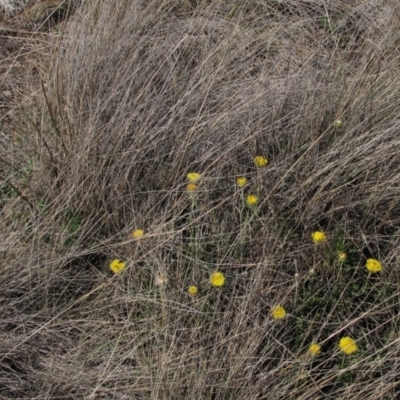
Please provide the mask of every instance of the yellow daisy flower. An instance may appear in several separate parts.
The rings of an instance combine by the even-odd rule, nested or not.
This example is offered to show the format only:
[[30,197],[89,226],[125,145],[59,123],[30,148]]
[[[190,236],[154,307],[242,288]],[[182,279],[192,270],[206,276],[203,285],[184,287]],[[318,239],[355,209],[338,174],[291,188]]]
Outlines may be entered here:
[[381,271],[382,269],[382,263],[375,259],[367,259],[366,266],[367,270],[372,273],[376,273]]
[[137,229],[133,231],[131,235],[134,239],[138,239],[142,237],[144,235],[144,231],[141,229]]
[[319,355],[321,352],[321,346],[315,343],[314,343],[309,346],[309,350],[308,351],[310,355],[315,356]]
[[197,189],[197,185],[193,183],[189,183],[187,186],[187,191],[189,192],[193,192]]
[[281,319],[285,317],[286,315],[286,310],[281,306],[275,306],[271,311],[271,313],[274,319]]
[[255,166],[258,168],[262,168],[266,166],[268,164],[268,160],[265,157],[261,156],[256,156],[254,159]]
[[190,183],[197,183],[201,178],[201,174],[200,174],[196,172],[192,172],[187,174],[187,179],[188,179]]
[[315,244],[316,243],[322,243],[326,241],[326,236],[324,232],[318,231],[314,231],[311,236]]
[[224,285],[225,281],[225,277],[223,273],[219,272],[214,272],[210,277],[210,282],[212,286],[217,287],[221,287]]
[[339,261],[342,262],[346,261],[347,260],[347,256],[346,252],[342,251],[339,251],[337,255]]
[[190,286],[188,289],[188,294],[193,297],[196,297],[198,293],[198,287],[196,286]]
[[110,266],[109,266],[111,271],[116,274],[121,272],[125,269],[126,263],[118,259],[114,259],[110,264]]
[[246,204],[250,207],[256,206],[258,202],[258,197],[255,195],[254,195],[251,194],[246,197]]
[[358,347],[355,341],[350,337],[346,336],[346,337],[341,338],[339,342],[339,348],[343,353],[348,354],[352,354],[358,351]]
[[245,186],[247,182],[247,178],[245,177],[238,177],[236,180],[236,182],[237,186],[242,187],[244,187]]

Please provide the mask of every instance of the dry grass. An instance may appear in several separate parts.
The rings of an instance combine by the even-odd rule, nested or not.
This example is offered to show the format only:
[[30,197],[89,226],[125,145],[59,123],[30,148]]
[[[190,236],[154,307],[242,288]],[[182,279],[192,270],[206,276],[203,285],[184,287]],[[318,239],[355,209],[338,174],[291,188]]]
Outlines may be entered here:
[[[399,317],[400,127],[399,10],[395,1],[198,1],[103,1],[79,9],[66,27],[45,36],[54,49],[40,70],[42,85],[35,74],[31,80],[33,97],[16,110],[17,131],[1,148],[1,247],[3,254],[0,299],[0,397],[7,398],[74,399],[395,399],[399,394]],[[350,356],[341,355],[337,345],[343,335],[356,339],[360,351]],[[203,175],[195,193],[186,192],[186,173],[196,171]],[[370,276],[364,267],[367,257],[381,260],[383,272]],[[218,289],[210,286],[209,275],[217,269],[226,275],[226,284]],[[122,274],[111,275],[108,266],[115,257],[128,263]],[[327,235],[327,243],[316,246],[311,242],[311,232],[322,229]],[[273,320],[270,308],[282,304],[288,313],[283,320]],[[312,359],[306,352],[312,342],[322,345],[322,353]],[[266,168],[256,169],[252,159],[261,154],[270,160]],[[246,194],[257,194],[258,206],[250,209],[244,203]],[[249,182],[242,190],[234,185],[237,176],[247,176]],[[193,299],[186,291],[191,284],[199,286],[199,295]],[[131,232],[138,227],[146,232],[140,240],[131,239]],[[349,256],[343,264],[337,261],[337,250],[345,250]],[[333,124],[338,118],[344,122],[340,128]]]

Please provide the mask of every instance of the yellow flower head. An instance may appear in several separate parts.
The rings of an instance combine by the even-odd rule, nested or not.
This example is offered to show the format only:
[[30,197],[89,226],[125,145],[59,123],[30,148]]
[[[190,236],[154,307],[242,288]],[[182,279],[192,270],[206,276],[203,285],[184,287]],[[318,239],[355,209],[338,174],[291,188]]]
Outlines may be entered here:
[[189,192],[193,192],[197,189],[197,185],[193,183],[189,183],[187,186],[187,191]]
[[367,259],[366,266],[367,270],[372,273],[380,272],[382,269],[382,263],[375,259]]
[[358,347],[355,341],[350,337],[346,336],[346,337],[341,338],[339,342],[339,348],[343,353],[348,354],[352,354],[358,351]]
[[343,262],[347,260],[347,256],[346,252],[342,251],[339,251],[337,254],[338,260],[341,262]]
[[318,231],[314,231],[311,236],[315,244],[316,243],[322,243],[326,241],[326,236],[324,232]]
[[342,120],[340,119],[336,119],[338,120],[335,120],[334,124],[335,128],[341,128],[343,124]]
[[321,352],[321,346],[315,343],[314,343],[309,346],[309,350],[308,351],[310,355],[315,356],[319,355]]
[[193,297],[196,297],[198,293],[198,287],[196,286],[190,286],[188,289],[188,294]]
[[196,172],[192,172],[187,174],[187,177],[190,183],[197,183],[201,178],[201,174],[200,174]]
[[221,287],[224,285],[225,281],[225,277],[223,273],[219,272],[214,272],[210,277],[210,282],[212,286],[217,287]]
[[142,237],[144,235],[144,231],[141,229],[137,229],[132,232],[132,236],[134,239],[138,239]]
[[125,269],[126,263],[118,259],[114,259],[110,264],[110,266],[109,266],[111,271],[116,274],[121,272]]
[[258,168],[262,168],[266,166],[268,164],[268,160],[265,157],[261,156],[256,156],[254,159],[255,166]]
[[286,310],[281,306],[277,306],[272,309],[271,313],[274,319],[281,319],[285,317],[286,315]]
[[256,206],[258,202],[258,197],[255,195],[254,195],[251,194],[246,197],[246,204],[250,207]]
[[247,182],[247,178],[245,177],[238,177],[236,180],[236,182],[237,186],[242,187],[244,187],[245,186]]

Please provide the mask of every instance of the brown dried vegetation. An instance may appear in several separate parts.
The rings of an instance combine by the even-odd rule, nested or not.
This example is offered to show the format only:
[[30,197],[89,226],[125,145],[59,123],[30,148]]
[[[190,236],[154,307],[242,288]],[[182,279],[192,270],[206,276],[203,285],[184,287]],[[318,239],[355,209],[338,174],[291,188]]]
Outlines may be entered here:
[[[8,30],[1,40],[13,45],[3,53],[1,101],[0,191],[2,252],[0,304],[0,398],[86,399],[392,399],[399,395],[399,261],[400,187],[399,128],[400,122],[399,9],[396,1],[216,1],[106,0],[85,3],[68,21],[47,32],[24,34]],[[338,354],[337,343],[345,334],[356,339],[360,352],[348,358]],[[366,258],[377,258],[385,265],[381,274],[369,277],[364,267]],[[186,173],[197,171],[202,177],[195,193],[186,193]],[[209,276],[215,269],[225,273],[226,284],[218,290],[209,286]],[[123,273],[112,276],[107,266],[115,257],[128,263]],[[320,247],[313,245],[310,234],[317,229],[326,232],[328,240]],[[271,318],[270,309],[282,303],[288,315],[278,322]],[[322,353],[312,361],[304,355],[312,342],[322,345]],[[255,210],[244,206],[244,195],[255,192],[260,200]],[[269,159],[267,167],[256,170],[252,159],[259,154]],[[238,175],[249,179],[242,190],[234,186]],[[199,287],[199,295],[193,299],[186,291],[191,284]],[[338,249],[348,253],[345,263],[335,260]],[[139,228],[146,233],[138,240],[131,238],[131,232]],[[333,122],[340,118],[344,124],[337,128]]]

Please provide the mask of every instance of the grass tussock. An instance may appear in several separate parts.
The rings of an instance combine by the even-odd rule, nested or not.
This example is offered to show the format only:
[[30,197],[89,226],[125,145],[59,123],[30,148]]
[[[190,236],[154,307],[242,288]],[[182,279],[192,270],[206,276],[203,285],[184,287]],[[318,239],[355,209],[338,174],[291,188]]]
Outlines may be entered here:
[[399,325],[400,124],[399,11],[396,1],[198,1],[107,1],[85,3],[62,29],[47,35],[55,50],[40,69],[32,99],[17,110],[18,128],[1,149],[1,287],[0,396],[5,398],[102,399],[392,399],[398,397]]

